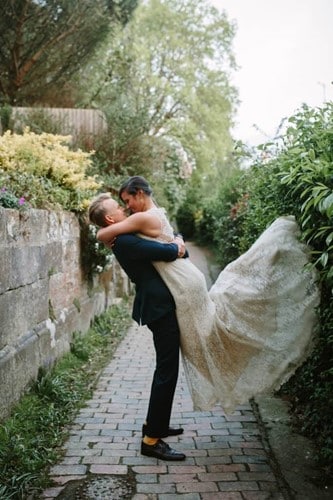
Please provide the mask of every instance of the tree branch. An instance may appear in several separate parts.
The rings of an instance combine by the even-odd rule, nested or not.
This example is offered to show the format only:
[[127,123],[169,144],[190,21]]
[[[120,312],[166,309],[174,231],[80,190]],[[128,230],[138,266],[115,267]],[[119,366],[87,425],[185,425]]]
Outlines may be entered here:
[[17,88],[21,86],[26,74],[30,71],[32,67],[40,58],[46,51],[50,47],[54,45],[70,35],[75,32],[77,28],[79,23],[78,24],[78,20],[71,28],[64,32],[59,34],[49,41],[42,47],[22,66],[21,70],[17,72],[17,75],[14,81]]

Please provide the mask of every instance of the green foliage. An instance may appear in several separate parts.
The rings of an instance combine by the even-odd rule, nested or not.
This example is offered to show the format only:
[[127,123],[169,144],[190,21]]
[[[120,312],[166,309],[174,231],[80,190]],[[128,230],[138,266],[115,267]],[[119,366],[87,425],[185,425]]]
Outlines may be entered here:
[[0,132],[3,132],[9,129],[10,127],[12,111],[12,107],[6,104],[2,106],[0,106]]
[[91,282],[94,275],[100,273],[109,267],[114,258],[112,251],[96,239],[97,228],[95,226],[88,223],[85,216],[79,218],[81,232],[80,230],[81,262],[81,266],[89,282]]
[[176,147],[165,148],[165,154],[163,159],[162,168],[157,169],[149,174],[148,178],[150,183],[153,187],[153,195],[158,205],[163,207],[167,210],[168,216],[171,221],[174,221],[178,209],[185,198],[186,192],[186,188],[189,182],[188,175],[186,169],[187,161],[181,156],[185,153]]
[[281,156],[282,165],[285,170],[282,181],[289,189],[290,196],[297,211],[302,229],[302,238],[313,248],[312,253],[314,260],[314,264],[320,271],[321,278],[333,288],[333,104],[331,103],[320,109],[314,110],[304,106],[302,114],[297,115],[290,120],[290,126],[287,131],[287,136],[290,147]]
[[193,210],[193,206],[191,202],[191,198],[189,196],[178,210],[176,217],[177,225],[179,231],[186,239],[190,239],[194,237],[195,233],[195,220]]
[[[57,135],[62,135],[62,131],[67,128],[68,130],[68,124],[66,127],[66,116],[60,117],[53,116],[42,108],[25,108],[24,113],[15,111],[15,119],[10,123],[12,131],[19,134],[24,134],[24,131],[28,128],[32,133],[39,134],[45,133]],[[72,130],[68,131],[72,134]]]
[[185,200],[178,210],[176,218],[179,230],[187,238],[194,238],[201,243],[210,245],[214,251],[217,261],[223,267],[239,255],[239,239],[242,234],[242,223],[243,217],[247,204],[247,193],[243,194],[243,173],[235,167],[224,179],[224,184],[221,185],[215,197],[202,197],[202,183],[192,183],[189,189]]
[[74,333],[73,335],[73,339],[70,345],[70,352],[80,360],[84,361],[88,361],[89,357],[89,349],[88,349],[84,340],[80,334]]
[[243,233],[240,237],[239,242],[239,252],[241,253],[247,250],[256,239],[277,217],[290,214],[295,214],[295,210],[292,201],[288,195],[288,189],[281,182],[281,172],[283,168],[278,160],[267,162],[261,162],[257,160],[255,164],[248,170],[244,173],[243,184],[247,194],[247,205],[243,219]]
[[100,135],[96,140],[96,144],[95,163],[97,167],[96,172],[103,176],[105,184],[114,185],[112,181],[112,176],[122,176],[138,174],[145,176],[153,169],[153,165],[157,163],[157,153],[155,153],[155,139],[146,136],[146,118],[142,112],[131,105],[130,98],[124,107],[122,96],[117,96],[115,93],[112,105],[102,104],[104,114],[106,117],[108,129],[104,135]]
[[226,179],[225,183],[221,186],[216,198],[203,203],[202,210],[202,217],[197,227],[197,231],[201,241],[210,243],[213,246],[218,263],[223,267],[239,256],[239,239],[243,233],[243,223],[244,213],[247,207],[248,195],[243,193],[243,173],[239,170],[235,169],[232,174]]
[[70,352],[66,355],[50,370],[41,369],[38,378],[29,391],[14,409],[11,416],[0,427],[0,497],[4,499],[15,498],[19,499],[28,498],[48,485],[47,468],[59,459],[60,447],[66,437],[66,427],[71,421],[76,411],[91,394],[95,381],[97,372],[107,363],[117,344],[124,334],[131,321],[127,305],[118,306],[113,306],[103,314],[95,319],[91,329],[84,336],[78,333],[74,334]]
[[26,129],[22,135],[9,132],[0,137],[0,186],[6,191],[2,191],[2,198],[5,200],[9,193],[18,199],[18,205],[23,200],[27,200],[32,208],[62,209],[80,212],[87,208],[89,201],[96,192],[99,185],[93,177],[86,175],[91,162],[91,154],[80,150],[74,151],[69,148],[70,137],[59,136],[45,133],[35,134]]
[[281,390],[282,394],[288,395],[292,407],[291,411],[295,418],[297,427],[306,435],[316,440],[318,450],[317,459],[325,472],[333,474],[333,422],[332,418],[333,408],[333,369],[332,365],[333,353],[333,298],[329,289],[323,284],[322,301],[318,312],[320,319],[320,328],[315,349],[308,361],[300,367],[296,373]]
[[293,214],[301,225],[303,240],[311,246],[314,262],[324,280],[332,280],[333,228],[332,222],[333,208],[333,119],[333,104],[328,104],[321,109],[311,109],[305,106],[294,116],[289,119],[286,134],[273,156],[271,152],[271,143],[260,147],[260,155],[250,169],[244,173],[243,184],[248,197],[243,226],[243,234],[239,242],[239,252],[245,251],[271,222],[279,216]]
[[196,235],[196,227],[198,218],[200,218],[201,214],[201,202],[200,185],[196,184],[196,183],[192,181],[186,193],[186,198],[180,206],[176,214],[176,220],[178,229],[186,239],[194,238]]
[[54,103],[57,99],[63,103],[66,93],[70,95],[70,83],[72,75],[90,59],[98,46],[112,30],[115,23],[126,24],[138,0],[94,0],[83,0],[76,2],[65,0],[43,0],[42,2],[26,1],[3,1],[0,22],[0,43],[1,47],[0,58],[1,90],[0,101],[17,105],[25,105],[43,102]]
[[22,210],[28,208],[28,204],[23,196],[19,197],[18,197],[5,187],[1,187],[0,190],[0,206],[2,206],[5,208],[9,208],[13,209]]

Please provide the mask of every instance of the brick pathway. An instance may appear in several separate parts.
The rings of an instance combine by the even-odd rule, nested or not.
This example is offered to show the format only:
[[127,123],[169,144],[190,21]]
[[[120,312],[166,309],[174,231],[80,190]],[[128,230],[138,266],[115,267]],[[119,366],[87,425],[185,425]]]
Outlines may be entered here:
[[[188,458],[183,462],[167,462],[140,455],[140,443],[141,427],[145,417],[154,364],[154,354],[151,335],[146,328],[133,326],[118,348],[112,360],[102,373],[93,397],[80,412],[72,425],[63,460],[51,469],[51,474],[56,486],[45,491],[42,498],[85,498],[98,499],[131,498],[135,500],[170,500],[181,497],[185,500],[208,500],[212,499],[235,500],[280,500],[287,498],[283,483],[274,473],[274,465],[266,449],[265,440],[261,439],[260,425],[251,406],[242,406],[231,416],[227,417],[219,406],[208,412],[194,412],[184,376],[181,370],[173,408],[172,425],[185,427],[184,435],[166,439],[172,447],[185,452]],[[111,478],[131,478],[134,494],[116,496],[105,494],[89,496],[63,496],[73,482],[96,479],[101,481]]]

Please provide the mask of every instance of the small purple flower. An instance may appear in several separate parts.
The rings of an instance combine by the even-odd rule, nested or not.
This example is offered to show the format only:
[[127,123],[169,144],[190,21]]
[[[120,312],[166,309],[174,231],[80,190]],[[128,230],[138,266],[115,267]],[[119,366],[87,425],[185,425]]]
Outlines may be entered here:
[[25,202],[25,198],[23,197],[21,197],[18,201],[19,206],[22,206]]
[[7,188],[6,187],[2,187],[1,190],[1,192],[6,192],[7,190]]

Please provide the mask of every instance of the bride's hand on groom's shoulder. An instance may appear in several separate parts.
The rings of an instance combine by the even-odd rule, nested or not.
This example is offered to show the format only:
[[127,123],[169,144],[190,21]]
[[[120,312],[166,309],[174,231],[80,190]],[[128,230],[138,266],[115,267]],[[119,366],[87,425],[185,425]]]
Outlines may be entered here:
[[105,242],[104,241],[104,245],[108,248],[112,249],[115,243],[116,239],[116,238],[115,236],[112,240]]
[[176,243],[178,247],[178,257],[182,257],[185,255],[186,249],[184,241],[182,237],[183,236],[176,236],[174,239],[174,243]]

